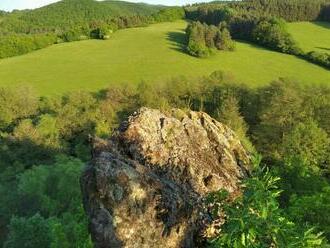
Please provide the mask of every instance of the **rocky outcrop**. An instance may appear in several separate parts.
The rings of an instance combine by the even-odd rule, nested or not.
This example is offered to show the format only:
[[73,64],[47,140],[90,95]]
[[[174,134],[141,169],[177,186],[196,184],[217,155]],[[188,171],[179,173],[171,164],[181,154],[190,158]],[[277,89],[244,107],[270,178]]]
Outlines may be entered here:
[[85,209],[89,217],[91,234],[96,247],[128,247],[132,248],[169,247],[195,247],[204,230],[213,221],[203,206],[203,199],[208,193],[222,189],[226,189],[234,196],[240,193],[239,185],[240,179],[246,176],[249,169],[249,157],[234,132],[226,126],[216,121],[206,114],[201,112],[192,112],[186,113],[180,110],[174,110],[170,113],[163,113],[157,110],[142,108],[121,125],[120,129],[108,140],[95,140],[93,159],[81,178]]

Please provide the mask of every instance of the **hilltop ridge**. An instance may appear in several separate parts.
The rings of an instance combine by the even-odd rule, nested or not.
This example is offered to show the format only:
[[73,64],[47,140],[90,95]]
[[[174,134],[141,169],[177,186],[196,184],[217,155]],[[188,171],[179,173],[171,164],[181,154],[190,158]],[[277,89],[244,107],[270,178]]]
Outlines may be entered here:
[[104,20],[122,16],[131,16],[138,15],[147,16],[157,12],[164,7],[159,5],[153,5],[142,3],[134,3],[122,1],[104,1],[100,2],[93,0],[63,0],[37,9],[29,10],[15,11],[11,13],[7,13],[0,24],[0,33],[10,32],[25,33],[43,31],[52,31],[57,29],[73,27],[77,25],[95,20]]

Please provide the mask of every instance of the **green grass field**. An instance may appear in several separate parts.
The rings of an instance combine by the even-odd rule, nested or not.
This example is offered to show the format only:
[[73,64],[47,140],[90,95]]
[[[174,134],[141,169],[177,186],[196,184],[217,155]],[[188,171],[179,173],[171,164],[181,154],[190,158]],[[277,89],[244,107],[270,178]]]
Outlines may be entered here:
[[137,84],[143,80],[153,83],[182,75],[192,77],[207,75],[217,70],[232,72],[240,82],[253,86],[262,85],[280,77],[288,77],[305,84],[323,84],[330,83],[330,71],[293,56],[282,54],[244,43],[237,43],[237,48],[235,52],[219,52],[213,57],[206,59],[200,59],[192,57],[182,52],[180,44],[184,41],[184,29],[187,24],[183,21],[178,22],[157,24],[144,28],[129,29],[118,31],[113,38],[107,41],[92,40],[55,45],[26,55],[0,60],[0,86],[17,85],[25,84],[32,85],[41,95],[58,94],[77,89],[96,90],[116,84],[130,83]]
[[307,22],[299,22],[295,23],[291,23],[288,25],[289,31],[302,49],[306,52],[311,51],[327,52],[330,53],[330,23],[320,22],[313,22],[315,23]]

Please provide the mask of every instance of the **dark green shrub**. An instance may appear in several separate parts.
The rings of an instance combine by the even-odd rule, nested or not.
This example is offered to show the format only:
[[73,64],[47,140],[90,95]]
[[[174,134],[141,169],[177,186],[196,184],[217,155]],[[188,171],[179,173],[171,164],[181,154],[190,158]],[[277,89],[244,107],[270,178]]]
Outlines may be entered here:
[[223,192],[219,192],[209,195],[209,200],[214,218],[225,218],[224,223],[219,227],[217,238],[210,241],[210,247],[235,247],[239,248],[248,247],[320,247],[324,241],[320,233],[318,234],[311,228],[306,228],[296,224],[285,217],[284,213],[280,208],[277,199],[281,193],[277,185],[280,178],[272,176],[268,170],[263,171],[257,170],[254,176],[244,181],[244,192],[242,196],[231,202]]
[[23,54],[46,47],[55,43],[56,43],[57,39],[56,35],[52,34],[37,34],[33,35],[21,34],[9,34],[11,35],[0,36],[0,58],[4,58]]
[[198,57],[207,57],[211,55],[215,49],[222,50],[226,50],[233,51],[235,48],[235,43],[231,38],[230,34],[228,30],[225,26],[221,26],[217,27],[212,25],[201,24],[200,22],[191,22],[186,29],[186,33],[188,42],[187,47],[187,51],[190,55]]
[[271,49],[285,53],[294,54],[300,54],[301,52],[297,45],[291,36],[286,29],[284,20],[274,18],[270,20],[266,20],[259,22],[252,32],[252,37],[255,42],[261,45],[271,48]]
[[96,28],[92,30],[90,34],[91,38],[98,39],[106,40],[109,39],[113,32],[114,33],[116,30],[116,25],[114,24],[110,25],[106,24],[101,24]]
[[215,38],[215,47],[219,50],[225,50],[234,51],[235,49],[235,43],[232,39],[229,31],[227,28],[223,28],[223,29],[218,31]]
[[51,247],[50,244],[51,244],[50,227],[47,221],[38,214],[37,214],[32,217],[28,218],[24,218],[12,217],[9,227],[9,237],[4,246],[6,248],[11,248],[24,247],[28,248],[45,247],[43,248]]
[[325,67],[328,68],[330,68],[330,54],[326,53],[323,53],[315,51],[312,51],[306,54],[302,56],[304,57],[304,58],[312,62]]

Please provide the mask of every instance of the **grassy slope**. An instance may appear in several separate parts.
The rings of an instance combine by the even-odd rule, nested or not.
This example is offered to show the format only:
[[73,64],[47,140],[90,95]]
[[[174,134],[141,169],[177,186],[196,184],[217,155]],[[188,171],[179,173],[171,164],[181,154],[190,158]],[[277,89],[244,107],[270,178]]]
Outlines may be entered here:
[[303,83],[330,83],[330,74],[327,70],[292,56],[270,51],[244,43],[237,43],[237,52],[220,52],[208,59],[198,59],[181,52],[177,42],[184,39],[183,30],[187,24],[182,21],[178,22],[157,24],[146,28],[127,29],[117,32],[113,38],[107,41],[91,40],[57,45],[22,56],[0,60],[0,86],[20,84],[32,84],[40,94],[48,94],[61,93],[75,89],[95,90],[115,84],[128,83],[138,83],[142,80],[153,82],[181,75],[198,76],[207,75],[216,70],[223,70],[232,72],[239,80],[252,86],[265,84],[279,77],[289,77],[298,80]]
[[298,22],[296,23],[289,23],[289,30],[291,34],[292,34],[294,38],[299,44],[303,50],[307,52],[310,51],[315,51],[326,52],[330,53],[330,23],[320,22],[310,23],[312,22]]

